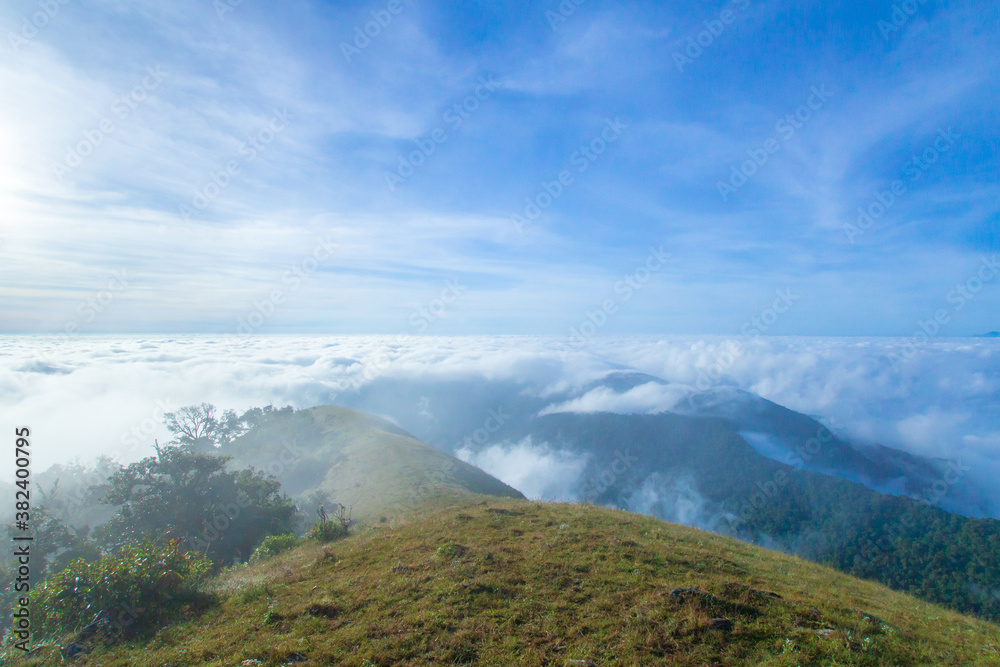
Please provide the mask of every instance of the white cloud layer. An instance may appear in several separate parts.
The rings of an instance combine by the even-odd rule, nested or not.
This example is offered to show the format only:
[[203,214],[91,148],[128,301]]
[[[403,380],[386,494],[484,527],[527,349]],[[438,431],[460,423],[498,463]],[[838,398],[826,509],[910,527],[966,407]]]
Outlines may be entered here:
[[519,443],[503,442],[489,446],[477,452],[467,448],[460,449],[456,453],[459,458],[482,469],[520,491],[528,498],[546,500],[576,500],[576,490],[588,459],[567,450],[553,449],[547,445],[537,445],[527,438]]
[[[338,402],[336,397],[382,376],[446,378],[480,375],[488,379],[518,379],[542,395],[560,388],[583,388],[613,369],[633,368],[681,385],[697,385],[702,374],[712,377],[713,386],[738,387],[835,425],[838,432],[859,440],[876,441],[923,455],[959,458],[993,471],[1000,465],[1000,343],[990,339],[940,339],[920,349],[908,360],[898,363],[901,342],[893,339],[759,338],[720,369],[726,338],[638,337],[594,339],[586,349],[565,356],[563,339],[531,337],[276,336],[241,339],[204,336],[0,336],[0,432],[12,434],[15,424],[33,427],[36,470],[76,457],[88,460],[107,452],[129,461],[150,453],[153,439],[167,437],[160,421],[163,411],[205,401],[227,410],[272,403],[299,407]],[[681,388],[649,383],[619,394],[605,390],[592,391],[567,404],[550,406],[549,411],[657,412],[673,405]],[[499,469],[506,455],[518,465],[500,476],[524,481],[540,497],[553,493],[527,471],[574,466],[556,451],[536,451],[523,443],[506,443],[481,452],[476,464]],[[11,476],[5,461],[3,477]]]

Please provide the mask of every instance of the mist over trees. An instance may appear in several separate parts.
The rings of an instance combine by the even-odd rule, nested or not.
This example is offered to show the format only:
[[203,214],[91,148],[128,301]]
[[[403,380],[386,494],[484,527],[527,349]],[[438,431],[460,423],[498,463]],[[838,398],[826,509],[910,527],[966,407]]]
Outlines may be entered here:
[[[249,430],[276,417],[292,414],[293,408],[255,407],[240,414],[230,409],[220,413],[214,405],[203,403],[165,414],[164,423],[174,437],[164,445],[154,441],[154,454],[126,466],[102,456],[90,466],[77,462],[54,466],[36,476],[30,524],[33,530],[32,577],[34,587],[53,579],[61,572],[74,571],[73,581],[90,566],[129,570],[130,564],[115,560],[139,552],[157,553],[156,549],[198,553],[215,569],[248,558],[267,536],[292,533],[298,524],[299,511],[274,478],[252,468],[229,470],[230,456],[223,456],[220,451]],[[0,571],[0,606],[10,609],[15,598],[14,585],[16,570],[8,555]],[[22,533],[9,524],[5,531],[11,536]],[[7,628],[11,618],[3,615],[0,630]]]
[[255,470],[228,471],[225,466],[231,458],[198,453],[197,449],[209,441],[206,435],[187,444],[156,446],[156,455],[132,464],[112,476],[105,502],[120,506],[118,513],[96,531],[97,538],[106,549],[114,550],[127,544],[162,538],[179,538],[186,548],[204,552],[213,562],[222,563],[249,557],[255,547],[268,535],[286,533],[294,530],[297,510],[289,497],[280,491],[280,483]]

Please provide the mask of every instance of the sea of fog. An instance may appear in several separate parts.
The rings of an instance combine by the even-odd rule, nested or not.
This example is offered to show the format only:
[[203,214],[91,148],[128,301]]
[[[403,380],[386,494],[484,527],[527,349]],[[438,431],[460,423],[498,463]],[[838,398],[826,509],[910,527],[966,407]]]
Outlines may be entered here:
[[[202,335],[0,336],[0,432],[13,440],[15,426],[32,427],[35,471],[76,458],[86,463],[104,453],[126,463],[151,453],[154,439],[169,439],[161,420],[164,412],[207,401],[224,410],[271,404],[301,408],[330,403],[379,377],[522,379],[541,391],[579,387],[612,370],[633,369],[688,386],[735,386],[819,419],[857,442],[877,442],[926,456],[947,457],[988,469],[1000,470],[1000,340],[938,338],[916,346],[909,340],[885,338],[741,338],[673,336],[597,337],[581,342],[552,337],[276,336],[247,337]],[[630,405],[608,405],[610,412],[655,412],[656,405]],[[0,463],[0,478],[11,479],[13,459]],[[531,470],[514,470],[508,476],[531,476]]]

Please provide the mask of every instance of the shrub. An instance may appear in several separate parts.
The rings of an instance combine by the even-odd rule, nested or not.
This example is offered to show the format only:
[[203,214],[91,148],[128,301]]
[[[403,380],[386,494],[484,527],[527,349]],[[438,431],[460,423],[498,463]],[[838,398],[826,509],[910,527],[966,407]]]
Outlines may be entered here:
[[143,633],[197,599],[197,585],[213,565],[203,554],[183,551],[180,547],[180,540],[170,540],[158,545],[148,541],[124,547],[115,554],[107,554],[91,564],[78,558],[64,570],[48,578],[33,594],[33,628],[37,636],[56,638],[63,634],[76,631],[99,615],[105,619],[104,629],[113,637],[127,637]]
[[253,563],[262,560],[273,557],[298,545],[300,541],[292,534],[285,534],[283,535],[273,535],[266,537],[260,545],[254,551],[250,559]]
[[321,522],[315,524],[306,535],[306,539],[314,540],[320,543],[327,543],[341,538],[346,536],[348,532],[348,528],[341,524],[329,521]]

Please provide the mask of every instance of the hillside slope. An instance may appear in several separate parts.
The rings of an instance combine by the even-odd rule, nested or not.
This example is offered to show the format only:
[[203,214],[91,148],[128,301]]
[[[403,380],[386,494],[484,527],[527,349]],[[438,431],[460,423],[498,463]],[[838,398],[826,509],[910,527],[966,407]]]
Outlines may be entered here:
[[[150,642],[80,656],[76,664],[109,667],[279,665],[283,664],[373,666],[414,665],[826,665],[1000,665],[1000,628],[796,558],[652,518],[590,506],[492,499],[445,509],[399,526],[375,528],[327,546],[308,545],[258,565],[230,570],[213,582],[222,602],[205,614],[159,632]],[[42,665],[42,655],[20,664]]]
[[354,519],[373,520],[407,514],[412,507],[439,504],[468,498],[472,494],[524,498],[519,492],[479,469],[417,439],[384,419],[348,408],[333,406],[319,406],[279,417],[250,431],[224,448],[221,453],[235,457],[231,465],[240,468],[250,465],[274,475],[288,494],[309,514],[319,501],[352,506]]

